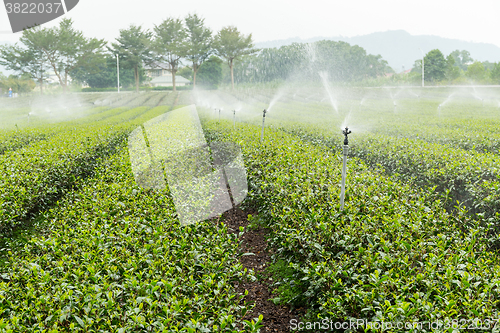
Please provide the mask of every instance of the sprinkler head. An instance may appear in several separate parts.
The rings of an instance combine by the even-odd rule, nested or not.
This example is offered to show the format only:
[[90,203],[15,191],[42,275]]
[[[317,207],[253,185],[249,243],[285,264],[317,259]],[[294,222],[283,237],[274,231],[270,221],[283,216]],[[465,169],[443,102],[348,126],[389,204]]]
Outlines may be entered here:
[[348,128],[349,127],[345,127],[345,129],[341,132],[343,133],[345,137],[344,141],[344,145],[348,145],[348,135],[352,133],[351,132]]
[[268,111],[265,109],[263,111],[263,116],[265,119],[265,116]]

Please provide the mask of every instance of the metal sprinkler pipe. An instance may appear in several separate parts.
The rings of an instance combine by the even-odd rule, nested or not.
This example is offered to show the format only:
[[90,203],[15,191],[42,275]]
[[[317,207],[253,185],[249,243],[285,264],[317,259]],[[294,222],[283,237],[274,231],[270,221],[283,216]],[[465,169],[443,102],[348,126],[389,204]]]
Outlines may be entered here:
[[268,111],[265,108],[263,111],[262,129],[261,134],[261,142],[263,142],[264,136],[264,128],[265,120],[265,116]]
[[343,164],[342,175],[341,192],[340,196],[341,210],[345,209],[344,208],[345,187],[346,179],[346,168],[347,158],[349,150],[348,141],[348,136],[351,132],[348,128],[347,126],[342,132],[345,136],[344,140],[343,153]]
[[219,111],[219,123],[220,121],[221,109],[217,110]]
[[237,111],[233,110],[233,129],[235,129],[235,112]]

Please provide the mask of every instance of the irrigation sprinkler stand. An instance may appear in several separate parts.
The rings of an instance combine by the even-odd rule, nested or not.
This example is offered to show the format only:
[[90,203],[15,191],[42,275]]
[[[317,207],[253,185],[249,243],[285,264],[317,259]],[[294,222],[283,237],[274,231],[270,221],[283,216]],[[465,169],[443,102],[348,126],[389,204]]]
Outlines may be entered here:
[[346,177],[346,168],[347,158],[349,150],[348,141],[348,136],[351,132],[348,128],[347,126],[342,132],[345,136],[343,150],[343,163],[342,176],[341,191],[340,198],[341,206],[341,210],[345,209],[344,208],[345,187]]
[[219,111],[219,121],[220,123],[221,110],[222,109],[217,110]]
[[233,110],[233,129],[235,129],[235,112],[237,111]]
[[263,111],[262,129],[261,134],[261,142],[263,142],[264,136],[264,128],[265,120],[265,116],[268,111],[267,112],[265,108]]

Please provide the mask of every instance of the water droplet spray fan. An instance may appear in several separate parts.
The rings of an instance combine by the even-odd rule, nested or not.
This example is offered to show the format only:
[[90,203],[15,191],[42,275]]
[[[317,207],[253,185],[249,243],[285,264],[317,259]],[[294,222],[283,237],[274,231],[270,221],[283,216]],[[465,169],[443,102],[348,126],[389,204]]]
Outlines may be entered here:
[[345,128],[342,132],[345,136],[344,140],[343,153],[343,162],[342,175],[341,192],[340,196],[341,210],[345,209],[344,208],[345,187],[346,179],[346,168],[347,158],[349,150],[348,141],[348,135],[352,132],[347,128],[349,127],[345,127]]

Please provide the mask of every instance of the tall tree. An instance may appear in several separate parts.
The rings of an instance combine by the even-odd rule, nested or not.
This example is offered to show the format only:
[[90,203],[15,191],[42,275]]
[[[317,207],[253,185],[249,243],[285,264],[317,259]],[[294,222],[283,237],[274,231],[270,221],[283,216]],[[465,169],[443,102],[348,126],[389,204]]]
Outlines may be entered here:
[[450,53],[450,55],[454,58],[455,62],[455,66],[459,67],[463,71],[467,70],[467,66],[474,61],[471,57],[469,52],[465,50],[459,51],[460,50],[456,50]]
[[440,81],[444,79],[446,70],[447,64],[446,60],[440,50],[435,49],[430,51],[425,55],[424,60],[424,73],[426,81]]
[[[80,82],[88,84],[91,88],[98,88],[117,87],[117,80],[116,57],[111,54],[106,54],[106,63],[99,65],[99,71],[95,73],[90,73],[82,69],[79,69],[71,73],[72,77]],[[135,86],[136,82],[135,81],[134,73],[131,69],[120,66],[120,85],[124,87]],[[143,71],[140,66],[139,73],[140,83],[144,78]]]
[[237,28],[233,26],[229,26],[221,29],[215,37],[214,42],[214,48],[218,56],[226,60],[229,66],[231,75],[231,85],[234,90],[234,79],[233,70],[234,60],[240,59],[243,56],[252,54],[258,51],[254,46],[252,40],[252,35],[245,36],[237,30]]
[[68,81],[71,72],[80,67],[85,68],[90,71],[98,71],[98,65],[104,61],[103,53],[106,41],[93,38],[88,38],[84,37],[82,32],[75,30],[71,19],[64,19],[60,22],[59,27],[38,29],[28,29],[24,31],[20,41],[36,50],[41,49],[51,67],[58,78],[64,93],[67,91]]
[[187,49],[186,58],[192,62],[193,66],[192,68],[193,72],[193,86],[196,86],[196,75],[199,68],[210,56],[212,52],[212,31],[204,26],[204,20],[196,15],[198,14],[189,14],[185,19],[187,34]]
[[216,56],[212,56],[200,66],[199,71],[199,81],[200,85],[205,87],[208,89],[215,89],[219,86],[222,81],[222,67],[223,61]]
[[120,62],[120,66],[133,69],[136,88],[137,93],[139,90],[140,72],[139,71],[143,64],[151,64],[153,60],[151,46],[152,48],[151,41],[152,33],[147,30],[143,31],[141,26],[136,26],[132,24],[128,29],[120,29],[120,37],[116,39],[117,43],[112,43],[112,51],[114,55],[118,54]]
[[462,69],[461,71],[460,67],[456,66],[455,58],[450,54],[446,59],[446,65],[445,78],[450,82],[451,82],[459,78],[461,75]]
[[498,84],[499,82],[500,84],[500,62],[496,63],[495,63],[493,68],[490,73],[490,76],[492,80]]
[[481,62],[477,61],[474,62],[474,63],[468,66],[466,73],[465,73],[468,78],[477,83],[485,79],[486,75],[486,72],[484,66]]
[[0,46],[0,64],[11,70],[23,75],[27,75],[32,79],[36,80],[39,84],[41,94],[43,94],[43,84],[46,77],[46,70],[48,67],[47,61],[42,49],[38,48],[34,45],[27,43],[24,48],[17,44],[15,45],[6,45]]
[[187,43],[187,32],[181,19],[168,18],[154,28],[155,34],[154,48],[155,58],[159,63],[167,63],[169,68],[165,68],[172,73],[172,77],[173,91],[176,91],[175,78],[176,73],[179,67],[180,58],[186,57],[188,48]]

